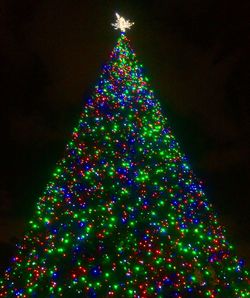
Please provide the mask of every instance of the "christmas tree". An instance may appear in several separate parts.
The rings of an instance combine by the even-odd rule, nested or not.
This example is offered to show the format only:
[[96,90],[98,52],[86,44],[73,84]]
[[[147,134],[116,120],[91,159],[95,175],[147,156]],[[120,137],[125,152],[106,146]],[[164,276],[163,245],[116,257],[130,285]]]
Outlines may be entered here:
[[66,148],[64,156],[57,166],[42,196],[37,203],[35,214],[11,264],[0,283],[0,297],[170,297],[249,297],[248,274],[241,261],[235,256],[234,250],[224,237],[225,233],[203,191],[202,182],[195,176],[170,129],[167,121],[162,113],[160,104],[152,91],[134,52],[124,32],[134,24],[117,15],[117,21],[113,26],[121,32],[108,62],[104,67],[92,96],[85,105],[79,121]]

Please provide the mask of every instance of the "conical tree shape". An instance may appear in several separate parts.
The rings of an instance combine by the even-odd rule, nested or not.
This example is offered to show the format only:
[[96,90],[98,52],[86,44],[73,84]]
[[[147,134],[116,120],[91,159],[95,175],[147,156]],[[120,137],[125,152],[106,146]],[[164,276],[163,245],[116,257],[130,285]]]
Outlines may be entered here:
[[195,176],[190,168],[162,114],[160,105],[154,96],[126,36],[122,33],[101,75],[92,97],[85,106],[78,125],[74,130],[71,140],[67,146],[64,158],[59,162],[52,179],[38,203],[35,215],[13,262],[1,282],[0,297],[178,297],[247,297],[249,293],[247,281],[247,273],[224,237],[224,233],[202,189],[202,184]]

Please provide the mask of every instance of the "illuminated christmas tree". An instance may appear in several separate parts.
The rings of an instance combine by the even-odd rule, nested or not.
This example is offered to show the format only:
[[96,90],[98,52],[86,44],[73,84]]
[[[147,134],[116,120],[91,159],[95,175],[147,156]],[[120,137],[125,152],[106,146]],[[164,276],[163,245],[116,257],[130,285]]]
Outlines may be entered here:
[[125,34],[125,30],[131,27],[133,23],[117,15],[117,22],[112,26],[122,31],[107,63],[104,67],[92,96],[85,105],[78,125],[74,130],[65,152],[64,158],[59,162],[43,195],[38,201],[35,214],[11,264],[0,284],[0,297],[136,297],[140,298],[153,297],[249,297],[248,274],[242,263],[235,255],[233,248],[224,237],[225,233],[203,191],[202,182],[195,176],[170,129],[159,102],[155,97]]

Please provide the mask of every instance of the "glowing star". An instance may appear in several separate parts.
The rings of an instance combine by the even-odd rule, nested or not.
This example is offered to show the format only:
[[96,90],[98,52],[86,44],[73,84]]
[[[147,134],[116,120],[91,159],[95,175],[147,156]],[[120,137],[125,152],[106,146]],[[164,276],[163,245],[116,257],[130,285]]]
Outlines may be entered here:
[[126,20],[117,13],[116,14],[116,19],[117,17],[116,23],[112,24],[111,24],[115,29],[116,30],[120,29],[122,33],[126,31],[126,29],[130,29],[131,27],[134,23],[135,22],[130,22],[130,20]]

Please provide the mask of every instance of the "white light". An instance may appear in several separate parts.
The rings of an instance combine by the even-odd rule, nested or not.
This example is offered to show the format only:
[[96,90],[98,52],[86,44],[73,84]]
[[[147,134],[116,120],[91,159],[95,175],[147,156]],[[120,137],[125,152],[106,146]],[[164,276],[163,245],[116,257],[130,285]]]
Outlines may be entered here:
[[116,14],[116,23],[112,24],[111,24],[115,29],[116,30],[120,29],[122,33],[126,31],[126,29],[130,29],[131,27],[134,23],[135,22],[130,22],[130,20],[126,20],[117,13]]

